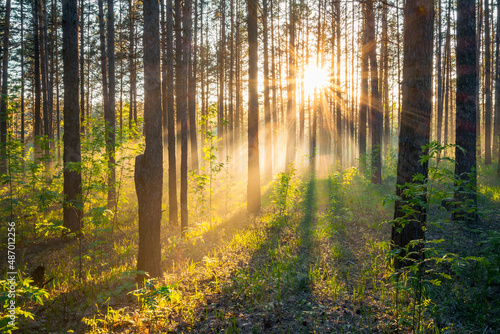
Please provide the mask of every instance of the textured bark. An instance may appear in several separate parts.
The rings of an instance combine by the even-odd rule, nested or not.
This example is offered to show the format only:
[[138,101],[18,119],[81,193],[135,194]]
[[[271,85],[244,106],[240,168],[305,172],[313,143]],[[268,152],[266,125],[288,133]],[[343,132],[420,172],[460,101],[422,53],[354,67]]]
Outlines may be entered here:
[[143,0],[144,24],[143,46],[144,50],[144,129],[146,145],[144,154],[136,157],[135,174],[135,183],[138,200],[139,220],[139,245],[137,269],[148,273],[152,277],[158,277],[162,274],[161,265],[161,245],[160,238],[163,167],[162,162],[162,126],[161,93],[160,52],[159,27],[159,6],[156,0]]
[[85,119],[85,90],[84,55],[84,0],[80,0],[80,18],[79,22],[80,42],[80,60],[79,58],[80,64],[80,102],[81,124],[81,133],[84,134],[85,132],[85,127],[84,123]]
[[296,111],[295,90],[296,86],[295,61],[296,54],[295,43],[295,0],[290,0],[290,6],[289,13],[290,11],[289,34],[288,65],[287,94],[287,115],[286,120],[287,138],[286,161],[287,168],[292,163],[295,161],[296,147]]
[[391,146],[390,116],[389,83],[389,60],[388,49],[387,16],[388,12],[387,3],[384,1],[382,9],[382,53],[381,57],[382,79],[383,104],[384,120],[384,137],[383,141],[384,145],[384,151],[386,152]]
[[247,209],[249,213],[254,214],[259,213],[261,206],[260,173],[259,162],[258,119],[259,114],[258,93],[258,37],[257,14],[258,0],[249,0],[247,4],[248,16],[247,15],[248,31],[248,55],[249,53],[248,77],[249,81],[248,86],[248,94],[249,98],[248,109],[248,172],[247,195]]
[[5,10],[5,19],[4,24],[3,41],[2,84],[0,107],[0,171],[0,175],[7,174],[7,152],[6,148],[7,140],[7,119],[8,87],[8,71],[9,49],[10,18],[11,8],[11,1],[7,0]]
[[443,109],[443,81],[442,58],[442,28],[441,30],[442,11],[441,0],[439,0],[438,5],[438,12],[439,10],[438,18],[438,29],[437,64],[437,104],[436,127],[436,140],[441,144],[442,138]]
[[183,18],[188,14],[189,1],[185,2],[183,7],[181,0],[176,0],[176,15],[179,13],[179,18],[176,17],[176,23],[178,18],[179,20],[179,27],[184,24],[182,27],[183,35],[179,29],[176,37],[180,40],[179,48],[176,50],[179,55],[178,60],[176,88],[177,93],[176,100],[178,122],[180,125],[180,144],[181,148],[180,175],[180,205],[181,231],[183,236],[188,227],[187,189],[187,185],[188,137],[188,112],[187,107],[188,81],[187,83],[189,49],[188,38],[186,34],[187,27]]
[[492,160],[492,104],[491,81],[491,46],[490,23],[490,15],[489,0],[485,0],[484,4],[485,22],[485,32],[484,36],[485,40],[485,64],[484,68],[485,76],[484,89],[485,101],[484,108],[485,144],[484,148],[485,154],[485,164],[487,165],[491,164]]
[[[199,172],[198,151],[197,135],[196,112],[196,93],[197,79],[196,75],[197,63],[196,59],[197,55],[196,43],[193,44],[193,40],[196,42],[196,37],[197,11],[195,11],[195,23],[193,26],[193,4],[192,0],[186,1],[187,13],[185,20],[187,27],[186,32],[187,44],[188,64],[189,81],[188,88],[188,105],[189,127],[189,131],[191,155],[190,169]],[[196,0],[194,6],[197,7]]]
[[361,94],[360,98],[359,119],[359,147],[360,169],[364,170],[366,162],[365,160],[367,141],[367,123],[368,101],[368,76],[369,62],[367,50],[367,31],[366,14],[364,14],[362,33],[363,37],[362,36],[361,67]]
[[41,95],[40,72],[40,64],[39,41],[38,7],[35,0],[33,3],[33,46],[34,68],[34,89],[35,93],[34,102],[34,154],[35,162],[40,156],[40,148],[39,144],[40,136],[43,136],[42,130],[41,103],[42,99]]
[[[499,151],[500,143],[500,115],[499,117],[500,109],[500,58],[500,10],[497,10],[496,34],[495,53],[495,79],[494,83],[495,91],[495,110],[494,121],[493,144],[493,154],[497,154],[500,160],[500,149]],[[500,163],[498,166],[498,174],[500,177]]]
[[263,33],[263,50],[264,54],[263,56],[264,64],[263,62],[264,70],[264,107],[265,139],[265,159],[264,176],[266,180],[272,179],[272,128],[271,117],[269,74],[269,61],[268,38],[268,9],[267,0],[263,0],[263,11],[262,15]]
[[[476,111],[475,98],[477,81],[475,43],[475,0],[458,0],[457,7],[457,37],[456,60],[457,66],[456,111],[456,143],[457,147],[455,155],[456,162],[455,167],[455,177],[462,182],[455,193],[455,199],[459,201],[468,201],[473,208],[477,206],[476,186],[477,182],[476,169]],[[475,213],[471,214],[464,212],[458,212],[454,214],[454,220],[466,220],[469,222],[475,221],[476,217]]]
[[367,51],[370,63],[371,85],[371,94],[370,98],[371,106],[371,129],[370,129],[372,140],[372,159],[371,163],[373,173],[372,178],[372,182],[378,184],[382,184],[381,168],[382,170],[382,159],[381,155],[383,127],[383,116],[379,90],[378,73],[378,67],[376,53],[375,24],[373,5],[373,0],[366,0],[367,12]]
[[63,223],[64,227],[68,228],[73,232],[79,231],[82,227],[83,205],[81,201],[82,185],[82,177],[78,166],[81,162],[80,133],[79,96],[78,45],[78,33],[77,0],[62,0],[63,12],[62,24],[63,36],[63,58],[64,108],[63,112],[64,118],[64,149],[63,158],[64,168],[63,175],[64,179],[63,190],[65,197],[65,202],[63,208]]
[[337,69],[336,76],[336,104],[336,134],[336,167],[338,170],[342,170],[343,161],[342,160],[342,141],[343,137],[342,130],[342,119],[341,110],[342,96],[340,86],[341,88],[341,83],[340,79],[341,73],[341,40],[340,19],[341,15],[340,0],[335,2],[336,21],[336,37],[337,41],[336,46],[336,71]]
[[108,183],[107,206],[109,210],[116,210],[116,195],[115,184],[116,180],[115,169],[115,129],[116,125],[115,108],[115,95],[116,91],[115,74],[115,42],[114,19],[114,8],[113,4],[114,0],[108,0],[107,21],[107,53],[109,85],[108,88],[108,101],[104,116],[106,128],[106,144],[108,160]]
[[[24,0],[21,0],[20,5],[20,18],[21,24],[20,29],[21,39],[20,43],[21,45],[20,57],[21,69],[21,99],[20,103],[21,113],[20,118],[21,126],[21,132],[20,137],[22,149],[22,168],[24,171],[25,163],[25,152],[26,154],[25,145],[25,101],[24,96],[25,86],[24,79],[25,81],[24,68]],[[56,30],[56,51],[57,49],[57,28]],[[57,120],[57,125],[59,129],[59,120]],[[58,52],[56,52],[56,61],[57,57]],[[59,141],[59,135],[57,139]],[[58,154],[58,159],[60,157]]]
[[166,65],[167,79],[167,109],[168,143],[168,165],[169,179],[168,183],[169,191],[169,221],[171,225],[178,225],[178,218],[176,172],[176,155],[175,132],[175,119],[174,96],[174,89],[173,38],[173,15],[172,0],[167,0],[166,16],[166,53],[167,61]]
[[[414,203],[411,214],[404,211],[405,202],[412,199],[405,196],[404,191],[408,188],[407,184],[414,183],[413,176],[420,173],[426,180],[428,173],[428,164],[419,162],[423,146],[429,143],[432,106],[432,77],[434,4],[434,0],[406,0],[404,8],[405,18],[404,22],[403,99],[397,173],[397,183],[396,194],[401,198],[395,202],[395,222],[392,228],[392,240],[394,247],[401,250],[399,255],[404,257],[406,253],[404,249],[412,240],[423,240],[426,217],[425,207]],[[397,269],[409,262],[396,260]],[[420,254],[410,255],[414,258],[419,258],[424,255]],[[411,247],[410,251],[418,251],[420,246],[415,248]],[[427,196],[423,195],[422,201],[426,201]],[[403,225],[396,219],[403,219]]]
[[135,50],[135,35],[134,31],[135,19],[135,13],[132,0],[129,0],[129,58],[130,81],[129,116],[129,130],[132,130],[133,121],[136,127],[137,125],[137,121],[136,88],[136,79],[137,81],[136,73]]

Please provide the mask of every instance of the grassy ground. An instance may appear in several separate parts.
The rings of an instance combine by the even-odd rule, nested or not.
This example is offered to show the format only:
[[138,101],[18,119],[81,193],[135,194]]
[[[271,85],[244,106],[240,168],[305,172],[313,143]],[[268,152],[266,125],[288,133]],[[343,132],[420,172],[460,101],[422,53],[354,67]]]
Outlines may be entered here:
[[[383,205],[385,197],[395,192],[390,179],[380,186],[374,186],[353,168],[341,174],[316,175],[310,170],[298,172],[293,176],[281,174],[265,189],[263,213],[257,217],[247,216],[242,198],[231,194],[241,194],[244,186],[233,179],[213,195],[213,205],[221,210],[210,215],[206,198],[191,212],[199,211],[192,218],[193,227],[187,240],[180,239],[172,226],[163,225],[162,259],[165,275],[159,280],[148,281],[142,289],[135,282],[135,256],[137,240],[134,201],[130,200],[116,223],[111,219],[92,226],[83,240],[41,237],[25,243],[20,250],[26,271],[42,263],[47,269],[46,278],[55,278],[45,287],[49,293],[42,307],[27,299],[21,300],[23,307],[33,313],[35,320],[22,320],[20,333],[167,333],[379,333],[434,332],[457,333],[497,333],[500,329],[500,306],[497,297],[500,293],[499,253],[498,184],[481,181],[489,187],[482,188],[481,207],[486,214],[478,227],[453,226],[447,220],[447,214],[435,204],[431,208],[428,228],[428,240],[446,239],[430,248],[425,275],[403,275],[396,278],[387,264],[393,202]],[[200,199],[192,193],[193,204]],[[491,172],[484,171],[489,181]]]

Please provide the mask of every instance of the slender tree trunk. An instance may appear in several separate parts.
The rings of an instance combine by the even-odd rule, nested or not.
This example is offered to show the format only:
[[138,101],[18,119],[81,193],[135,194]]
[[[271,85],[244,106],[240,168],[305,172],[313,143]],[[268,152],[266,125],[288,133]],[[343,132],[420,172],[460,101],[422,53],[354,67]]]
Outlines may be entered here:
[[367,28],[368,48],[367,52],[370,60],[371,86],[371,96],[370,100],[371,104],[371,116],[372,155],[372,167],[373,171],[372,182],[377,184],[381,184],[382,180],[381,172],[382,164],[381,150],[383,127],[383,115],[381,107],[380,98],[378,78],[378,69],[376,53],[375,27],[375,23],[373,7],[373,0],[366,0],[367,12]]
[[264,64],[263,62],[264,70],[264,107],[265,139],[265,149],[266,155],[265,159],[264,178],[268,180],[272,179],[272,135],[270,101],[269,72],[269,62],[268,39],[268,9],[267,0],[263,0],[262,25],[263,23],[263,40]]
[[[397,172],[397,183],[396,194],[402,199],[395,202],[394,224],[392,228],[392,241],[402,257],[408,255],[413,258],[420,259],[424,256],[421,251],[422,244],[410,247],[410,255],[405,251],[405,247],[413,240],[423,240],[426,215],[425,205],[412,204],[410,218],[404,208],[412,198],[404,194],[409,184],[416,182],[412,179],[417,174],[422,174],[425,181],[428,173],[428,162],[421,163],[420,158],[422,147],[429,143],[432,106],[432,79],[434,4],[434,0],[405,0],[404,41],[403,105],[401,119],[401,130],[399,140],[399,152]],[[405,260],[396,259],[394,268],[398,269],[413,262]],[[421,200],[425,203],[427,195],[422,195]]]
[[296,31],[295,26],[295,0],[290,0],[290,10],[289,35],[290,39],[289,41],[288,64],[287,103],[287,120],[286,124],[287,130],[287,139],[286,162],[287,167],[295,161],[296,145],[296,111],[295,90],[296,86],[295,77],[296,77],[295,70],[295,54],[296,50],[295,45],[295,35]]
[[174,91],[174,87],[173,40],[173,13],[172,0],[166,0],[167,7],[166,10],[166,52],[167,98],[167,115],[168,119],[167,123],[168,129],[168,168],[169,178],[168,182],[169,188],[169,223],[174,226],[178,224],[177,192],[176,163],[175,125]]
[[186,34],[186,56],[188,76],[188,114],[189,122],[188,126],[190,139],[191,157],[191,169],[198,172],[198,153],[196,123],[196,50],[193,46],[193,31],[192,14],[193,10],[192,5],[192,0],[186,0],[185,3],[186,8],[185,11],[186,15],[184,19],[185,26],[184,30]]
[[44,143],[44,154],[46,158],[45,163],[48,169],[50,166],[50,154],[49,143],[51,123],[51,114],[52,109],[49,103],[48,63],[47,46],[47,35],[46,12],[45,3],[39,0],[37,2],[38,9],[39,35],[40,39],[39,43],[40,49],[41,76],[43,111],[43,134],[47,142]]
[[1,144],[0,153],[0,175],[4,175],[7,174],[8,163],[7,162],[7,151],[6,147],[7,143],[7,124],[8,84],[8,70],[9,48],[11,1],[6,0],[5,15],[3,38],[2,82],[2,94],[0,104],[0,146]]
[[[497,8],[496,36],[495,51],[495,78],[494,82],[495,92],[495,109],[494,122],[493,145],[493,154],[497,154],[500,159],[500,114],[499,116],[500,110],[500,8]],[[500,160],[499,162],[499,168],[498,166],[499,175],[500,177]]]
[[337,40],[336,47],[336,71],[337,69],[336,76],[336,93],[337,91],[335,102],[336,100],[336,134],[337,132],[336,141],[336,164],[337,170],[342,170],[343,161],[342,160],[342,140],[343,136],[342,131],[342,123],[341,106],[342,100],[340,74],[341,76],[341,31],[340,26],[341,18],[340,20],[341,14],[340,1],[335,1],[336,15],[336,36]]
[[[482,32],[482,17],[483,19],[482,10],[482,0],[479,0],[477,5],[478,7],[478,11],[477,20],[475,21],[476,27],[476,50],[475,48],[476,56],[476,73],[481,77],[481,54]],[[478,156],[478,159],[480,159],[482,154],[481,143],[482,138],[481,133],[481,116],[480,93],[480,86],[481,80],[477,80],[475,90],[475,102],[477,114],[476,115],[476,136],[477,140],[476,147],[476,152]],[[451,4],[448,6],[451,7]]]
[[134,120],[137,127],[135,116],[137,114],[133,111],[136,109],[135,101],[136,101],[135,93],[136,95],[136,77],[135,54],[135,48],[134,50],[135,42],[135,36],[134,31],[135,19],[134,21],[135,16],[134,12],[133,1],[129,0],[129,16],[130,14],[129,23],[129,59],[130,81],[130,90],[129,113],[129,130],[132,131],[132,125]]
[[188,109],[187,111],[188,93],[188,74],[189,40],[187,34],[188,27],[186,26],[187,21],[182,19],[189,15],[188,11],[189,11],[191,7],[190,0],[185,0],[183,7],[180,0],[176,0],[176,6],[182,9],[182,16],[179,23],[183,22],[183,33],[180,37],[180,30],[177,37],[181,38],[181,48],[176,51],[181,53],[178,71],[177,91],[178,93],[176,100],[178,120],[181,128],[180,137],[181,146],[180,177],[180,185],[181,227],[181,231],[184,236],[188,226],[187,187],[187,177],[188,143]]
[[361,94],[360,98],[359,121],[359,147],[360,169],[364,170],[366,166],[366,150],[367,142],[366,144],[367,130],[368,94],[368,74],[369,70],[368,48],[367,44],[368,40],[367,35],[367,28],[366,11],[363,7],[363,23],[361,59],[362,63],[361,72]]
[[490,13],[489,0],[485,0],[485,10],[484,8],[485,16],[485,68],[485,82],[484,86],[485,98],[484,112],[485,138],[485,164],[487,165],[491,164],[492,160],[492,111],[491,75],[491,49],[490,20]]
[[149,273],[150,277],[161,277],[161,224],[163,172],[162,135],[161,84],[160,59],[159,16],[159,5],[157,0],[143,0],[144,22],[144,36],[143,40],[144,56],[144,128],[146,145],[144,154],[136,156],[135,173],[135,185],[138,199],[139,221],[139,245],[137,270]]
[[[21,95],[20,99],[21,99],[20,105],[21,111],[21,136],[20,141],[21,139],[22,155],[22,169],[24,172],[25,166],[25,152],[26,154],[25,145],[25,102],[24,98],[25,86],[24,79],[25,81],[24,68],[24,0],[21,0],[20,4],[21,18],[20,17],[21,23],[20,31],[21,37],[21,42],[20,40],[21,48],[20,54],[21,72]],[[56,51],[57,49],[57,27],[56,29]],[[57,52],[56,53],[56,62],[57,60]],[[57,122],[57,126],[59,126],[59,122]],[[58,154],[58,161],[60,156]],[[59,136],[57,139],[59,140]]]
[[250,214],[258,214],[260,210],[261,206],[260,173],[259,162],[259,145],[258,134],[259,130],[258,125],[259,112],[258,97],[258,33],[257,16],[258,0],[250,0],[247,2],[248,10],[248,34],[249,56],[248,77],[249,81],[248,88],[249,103],[248,116],[248,171],[247,194],[247,209]]
[[62,24],[63,34],[63,59],[64,105],[64,109],[63,113],[64,117],[64,151],[63,158],[64,168],[63,175],[64,179],[63,192],[65,196],[65,200],[63,208],[63,226],[69,229],[73,232],[79,231],[82,226],[83,209],[82,197],[82,180],[81,173],[79,168],[74,168],[75,164],[81,164],[80,133],[79,98],[78,61],[78,29],[77,0],[62,0],[63,12]]
[[383,81],[382,86],[383,98],[384,120],[384,140],[383,140],[385,152],[391,147],[390,114],[389,85],[389,65],[388,44],[387,21],[387,16],[388,12],[387,3],[384,2],[382,9],[382,53],[381,58],[382,66],[382,73]]
[[441,27],[442,15],[442,11],[441,0],[439,0],[438,5],[438,29],[437,64],[437,105],[436,138],[439,144],[442,142],[442,133],[443,111],[443,89],[442,85],[443,83],[442,54],[442,31]]
[[33,40],[34,72],[34,88],[35,92],[34,101],[34,153],[35,163],[41,154],[40,149],[40,136],[42,136],[42,128],[41,105],[42,97],[41,99],[40,80],[40,64],[39,41],[38,7],[36,1],[33,2]]
[[80,102],[81,124],[81,133],[84,134],[85,132],[85,90],[84,88],[85,84],[84,61],[84,0],[80,0],[80,18],[79,22],[80,42],[80,84]]
[[106,129],[106,143],[108,159],[108,192],[107,205],[109,210],[116,210],[116,195],[115,184],[116,180],[115,169],[115,127],[116,129],[115,120],[115,95],[116,91],[115,74],[115,42],[114,19],[114,0],[108,0],[107,23],[107,47],[108,65],[109,85],[107,109],[104,116]]
[[220,36],[219,61],[219,86],[218,109],[218,118],[217,135],[218,141],[219,161],[222,162],[224,161],[224,142],[223,138],[224,128],[224,115],[225,111],[224,107],[225,99],[224,92],[225,94],[225,47],[226,49],[225,40],[226,39],[225,32],[225,0],[220,0],[221,25]]
[[[476,186],[477,182],[476,177],[476,111],[475,98],[477,81],[475,43],[475,17],[476,13],[474,0],[458,0],[457,5],[457,35],[456,60],[457,66],[456,111],[456,147],[455,157],[456,161],[455,168],[455,177],[461,181],[455,194],[455,198],[460,201],[468,201],[474,210],[477,205]],[[477,218],[475,212],[471,214],[464,210],[454,214],[454,220],[465,220],[469,222],[474,222]]]

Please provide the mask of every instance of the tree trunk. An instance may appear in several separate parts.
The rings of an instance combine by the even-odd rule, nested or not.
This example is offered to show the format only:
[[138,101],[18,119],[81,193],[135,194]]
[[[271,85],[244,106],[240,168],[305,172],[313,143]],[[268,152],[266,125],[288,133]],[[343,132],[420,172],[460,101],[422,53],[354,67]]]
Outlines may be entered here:
[[80,18],[79,22],[80,38],[80,80],[80,102],[81,124],[81,133],[84,134],[85,132],[85,91],[84,86],[85,86],[84,63],[84,0],[80,0]]
[[174,226],[178,224],[177,196],[176,161],[175,126],[174,88],[173,39],[173,15],[172,0],[167,0],[166,16],[166,50],[167,94],[167,115],[168,119],[167,123],[168,129],[168,148],[169,196],[169,223]]
[[271,122],[270,99],[269,74],[269,62],[268,39],[268,9],[267,0],[263,0],[263,11],[262,15],[263,33],[263,50],[264,54],[263,56],[264,64],[263,62],[264,70],[264,107],[265,141],[265,152],[266,156],[265,159],[264,176],[265,180],[272,180],[272,131]]
[[7,120],[8,116],[7,114],[8,92],[8,69],[10,26],[11,0],[6,0],[4,28],[3,37],[2,83],[2,88],[0,106],[0,143],[1,147],[0,152],[0,175],[6,175],[8,166],[7,161],[7,151],[6,147],[7,143]]
[[370,62],[371,84],[371,96],[370,100],[371,104],[371,124],[372,128],[370,129],[372,138],[372,170],[374,174],[372,176],[372,183],[381,184],[382,182],[382,178],[381,174],[382,164],[381,149],[383,129],[383,115],[381,107],[380,98],[378,78],[378,69],[376,53],[375,22],[372,0],[366,0],[367,12],[367,36],[368,42],[367,51]]
[[485,96],[484,115],[485,137],[485,165],[491,164],[492,160],[492,148],[491,144],[492,140],[492,105],[491,82],[491,47],[490,43],[491,39],[490,30],[490,15],[489,0],[485,0],[485,36],[484,34],[485,42],[485,68],[484,66],[485,75],[484,92]]
[[[403,99],[397,173],[397,184],[396,193],[400,199],[395,202],[394,224],[392,228],[392,241],[395,247],[400,250],[399,256],[404,257],[408,254],[405,249],[412,240],[423,240],[426,217],[425,205],[411,202],[413,198],[405,196],[404,192],[408,189],[408,184],[415,183],[413,179],[415,174],[423,175],[423,181],[428,177],[428,163],[420,163],[421,148],[429,143],[432,106],[432,77],[434,4],[434,0],[406,0],[404,7],[405,17],[404,24]],[[422,244],[410,248],[410,252],[414,251],[418,253],[409,254],[411,258],[421,259],[424,255],[420,252]],[[400,268],[412,263],[406,260],[396,259],[395,268]],[[410,202],[412,212],[405,212],[405,206]],[[426,201],[426,196],[422,195],[421,201]]]
[[287,97],[287,119],[286,123],[287,131],[286,166],[288,170],[290,164],[294,163],[296,151],[296,111],[295,90],[296,86],[295,77],[295,51],[296,53],[295,44],[295,0],[291,0],[289,11],[290,11],[289,36],[288,68]]
[[340,26],[341,18],[340,20],[341,14],[340,1],[335,1],[336,15],[336,36],[337,40],[336,47],[336,57],[337,55],[336,66],[336,92],[337,92],[335,100],[336,102],[336,134],[337,132],[336,141],[336,167],[338,171],[342,170],[343,161],[342,160],[342,126],[341,103],[342,103],[341,84],[340,78],[341,74],[341,33]]
[[39,36],[38,11],[38,6],[35,0],[33,3],[33,34],[34,78],[34,88],[35,92],[34,101],[34,155],[35,163],[41,154],[40,149],[40,136],[42,136],[42,128],[41,105],[42,97],[41,99],[40,80],[40,59]]
[[248,172],[247,195],[247,209],[250,214],[258,214],[261,207],[260,175],[259,160],[258,120],[259,116],[258,91],[258,32],[257,17],[258,0],[250,0],[247,2],[248,8],[248,39],[249,51],[248,80],[249,80],[248,87],[249,100],[248,109]]
[[[455,176],[460,182],[459,186],[455,193],[456,200],[463,202],[469,202],[468,206],[475,210],[477,205],[476,186],[476,111],[475,98],[477,81],[475,43],[475,0],[458,0],[457,5],[457,41],[456,54],[457,72],[456,105],[456,144],[457,146],[455,156],[456,161],[455,168]],[[471,222],[476,220],[476,213],[467,213],[467,208],[454,214],[454,220],[464,220]]]
[[78,43],[78,31],[77,0],[62,0],[63,12],[62,24],[63,36],[63,58],[64,106],[63,114],[64,116],[64,149],[63,158],[64,168],[63,175],[64,179],[63,190],[65,196],[65,200],[63,208],[63,226],[69,229],[73,232],[79,231],[82,226],[83,208],[82,197],[82,179],[80,169],[74,166],[81,164],[80,133],[79,94]]
[[359,121],[359,148],[360,170],[363,171],[366,167],[367,126],[368,98],[368,79],[369,69],[368,48],[367,44],[368,40],[366,12],[365,8],[363,8],[363,23],[361,59],[362,64],[361,71],[361,94],[360,98]]
[[162,126],[161,93],[160,52],[159,27],[159,6],[156,0],[143,0],[144,24],[143,46],[144,50],[144,129],[146,145],[144,154],[136,156],[135,173],[135,184],[138,200],[139,222],[139,245],[137,270],[149,273],[150,277],[161,277],[161,243],[160,239],[161,229],[162,191],[163,180],[162,149]]
[[441,0],[439,0],[438,9],[439,13],[438,18],[438,29],[437,64],[437,104],[436,137],[437,141],[441,144],[442,140],[442,133],[443,111],[443,88],[442,86],[443,82],[442,78],[443,74],[442,63],[442,28],[441,30],[442,11]]
[[107,109],[104,116],[106,129],[106,143],[108,159],[108,186],[107,207],[111,210],[116,210],[116,195],[115,184],[116,180],[115,169],[115,126],[115,95],[116,91],[115,78],[115,43],[114,20],[114,0],[108,0],[107,23],[107,45],[108,67],[109,85]]
[[184,17],[186,38],[186,53],[187,57],[188,85],[187,89],[188,91],[188,114],[189,122],[188,127],[189,131],[191,154],[191,165],[190,169],[198,172],[198,147],[197,142],[196,109],[196,50],[193,46],[193,31],[192,14],[193,10],[192,6],[193,4],[192,0],[188,0],[185,2],[186,10],[186,17]]

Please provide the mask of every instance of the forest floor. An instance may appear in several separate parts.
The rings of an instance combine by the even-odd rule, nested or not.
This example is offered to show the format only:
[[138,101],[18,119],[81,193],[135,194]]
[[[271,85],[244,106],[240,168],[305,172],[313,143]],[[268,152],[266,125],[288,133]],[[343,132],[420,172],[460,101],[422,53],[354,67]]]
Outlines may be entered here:
[[[47,287],[51,295],[42,307],[26,302],[26,307],[34,314],[35,320],[23,320],[20,325],[20,333],[366,333],[444,332],[449,333],[494,333],[500,330],[500,303],[494,296],[500,295],[499,250],[489,250],[486,262],[464,257],[476,251],[478,257],[500,240],[497,233],[481,246],[477,246],[482,237],[500,231],[498,200],[490,194],[488,223],[475,229],[429,226],[428,238],[451,240],[451,245],[434,250],[441,258],[452,257],[462,249],[465,253],[460,259],[440,267],[431,265],[433,271],[417,280],[410,272],[397,279],[387,264],[393,203],[383,204],[386,196],[394,191],[390,182],[381,186],[374,186],[352,168],[341,174],[317,175],[310,171],[300,172],[289,180],[283,173],[265,190],[262,214],[257,217],[248,216],[243,205],[231,205],[232,209],[224,219],[219,219],[209,226],[205,223],[192,230],[186,240],[176,237],[169,226],[164,226],[162,259],[165,275],[160,279],[147,281],[143,288],[135,282],[135,247],[137,240],[133,220],[123,222],[110,233],[109,228],[90,234],[80,243],[75,239],[46,238],[28,244],[22,254],[32,268],[39,262],[51,269],[46,278],[56,277]],[[83,279],[79,278],[78,262],[83,261]],[[434,208],[436,220],[444,214]]]

